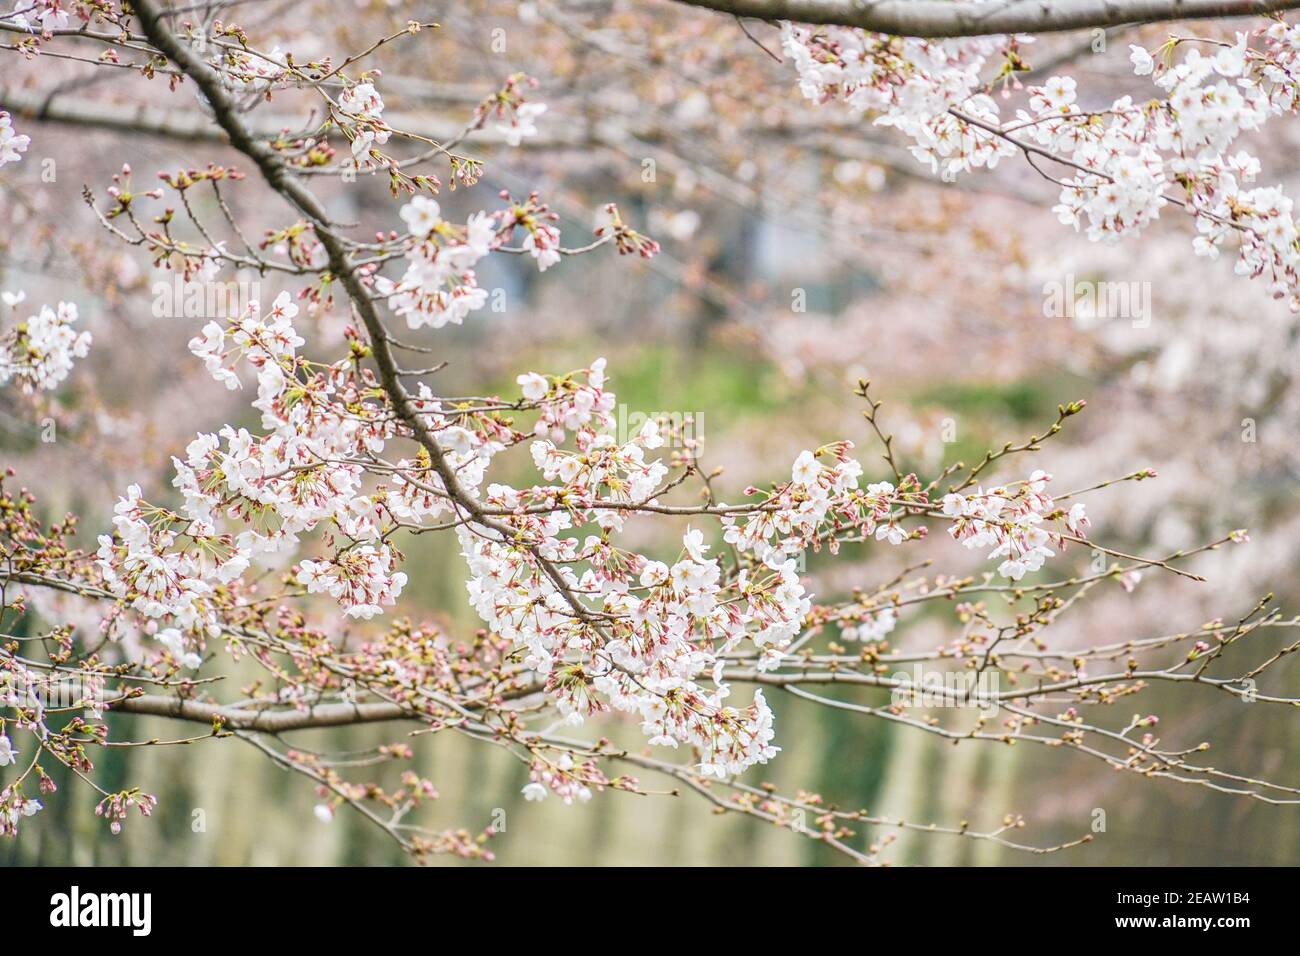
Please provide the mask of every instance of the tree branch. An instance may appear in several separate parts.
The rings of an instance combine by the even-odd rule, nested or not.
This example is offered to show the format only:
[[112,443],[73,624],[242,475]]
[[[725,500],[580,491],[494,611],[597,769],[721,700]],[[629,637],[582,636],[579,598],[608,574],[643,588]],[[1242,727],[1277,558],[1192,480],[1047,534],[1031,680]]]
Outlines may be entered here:
[[162,695],[144,695],[113,702],[109,710],[113,713],[127,713],[162,717],[206,724],[220,721],[225,729],[258,731],[275,734],[302,729],[343,726],[406,719],[428,721],[414,711],[392,703],[342,703],[318,705],[304,710],[287,710],[267,711],[226,706]]
[[788,0],[676,0],[681,3],[731,15],[770,21],[784,20],[813,24],[859,27],[874,32],[906,36],[936,38],[1018,33],[1047,33],[1155,22],[1261,16],[1300,7],[1300,0],[1050,0],[992,0],[983,3],[970,0]]
[[[162,136],[179,141],[227,143],[229,139],[222,127],[214,125],[210,116],[194,110],[178,110],[145,105],[123,105],[56,92],[48,93],[33,92],[14,87],[0,87],[0,107],[15,115],[34,121],[121,132]],[[300,119],[286,115],[266,115],[246,119],[245,126],[254,138],[264,140],[302,136],[347,141],[336,126],[324,132],[303,129]],[[451,140],[462,133],[457,125],[423,116],[393,113],[385,117],[390,126],[439,142]],[[562,130],[540,133],[520,145],[529,149],[583,149],[596,144],[595,131],[579,130]],[[471,131],[464,139],[482,146],[504,146],[507,141],[503,135],[491,128]]]

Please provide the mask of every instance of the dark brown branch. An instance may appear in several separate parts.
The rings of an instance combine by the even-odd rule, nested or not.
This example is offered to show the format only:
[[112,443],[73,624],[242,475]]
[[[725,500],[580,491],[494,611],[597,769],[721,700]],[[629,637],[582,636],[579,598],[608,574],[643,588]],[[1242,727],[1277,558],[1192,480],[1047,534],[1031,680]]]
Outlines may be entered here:
[[858,27],[879,33],[934,38],[1019,33],[1046,33],[1156,22],[1262,16],[1300,7],[1300,0],[1050,0],[992,0],[983,3],[970,0],[802,0],[676,0],[681,3],[736,16],[764,20]]

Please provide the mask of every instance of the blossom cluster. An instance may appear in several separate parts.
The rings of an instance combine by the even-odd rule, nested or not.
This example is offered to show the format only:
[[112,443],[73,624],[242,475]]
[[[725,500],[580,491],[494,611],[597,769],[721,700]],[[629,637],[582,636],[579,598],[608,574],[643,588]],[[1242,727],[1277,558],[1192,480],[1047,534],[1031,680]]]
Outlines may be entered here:
[[386,298],[389,308],[404,319],[411,330],[425,327],[440,328],[448,324],[461,324],[468,314],[486,305],[487,292],[478,286],[473,266],[499,245],[498,228],[492,215],[484,211],[471,215],[463,228],[454,227],[441,218],[441,206],[429,197],[416,196],[400,210],[400,215],[408,227],[411,237],[404,256],[408,267],[397,283],[381,275],[375,277],[375,289]]
[[347,361],[317,368],[296,353],[303,342],[291,323],[299,310],[283,292],[264,315],[255,301],[225,327],[212,321],[189,345],[216,380],[233,389],[241,386],[236,367],[242,361],[257,371],[258,395],[253,404],[262,414],[262,435],[227,425],[217,434],[200,434],[187,446],[185,459],[173,458],[174,484],[184,500],[178,512],[148,503],[134,485],[115,508],[115,536],[100,536],[99,563],[107,585],[150,622],[149,631],[186,666],[200,663],[192,648],[219,631],[221,597],[230,592],[253,561],[291,554],[300,546],[299,536],[326,521],[358,546],[345,549],[329,562],[303,562],[302,584],[334,594],[350,615],[368,616],[399,593],[405,575],[389,573],[377,585],[374,567],[387,559],[388,549],[380,544],[382,519],[372,498],[359,494],[362,469],[347,458],[380,450],[394,429],[390,423],[373,421],[361,411],[373,380]]
[[936,40],[890,36],[844,27],[810,28],[787,23],[783,27],[783,47],[796,66],[803,95],[814,102],[841,101],[858,111],[875,113],[877,124],[894,127],[914,140],[913,154],[947,176],[981,167],[993,168],[1003,156],[1014,154],[1015,148],[949,112],[959,107],[965,114],[996,125],[999,121],[998,102],[981,90],[981,70],[1008,47],[1006,37],[984,37]]
[[[457,528],[471,576],[467,584],[474,608],[494,632],[528,649],[523,663],[542,677],[562,712],[572,723],[608,709],[636,715],[652,745],[690,746],[700,754],[702,772],[725,778],[774,755],[771,712],[760,691],[747,706],[731,706],[725,659],[744,645],[757,651],[756,668],[773,670],[808,621],[813,605],[798,572],[799,557],[809,548],[838,548],[845,538],[901,544],[921,534],[904,526],[907,515],[930,515],[936,510],[915,479],[858,485],[862,470],[846,441],[798,455],[788,480],[750,506],[717,505],[724,539],[747,565],[733,572],[723,567],[701,527],[687,528],[677,560],[670,564],[614,545],[609,535],[622,529],[628,513],[655,506],[666,468],[645,458],[662,440],[653,421],[625,446],[581,426],[572,453],[543,437],[532,444],[533,459],[545,479],[561,484],[521,489],[489,484],[486,499],[501,515],[496,527]],[[950,513],[958,540],[988,539],[997,556],[1014,554],[1019,566],[1002,562],[1002,573],[1016,578],[1041,565],[1048,541],[1060,539],[1036,527],[1054,508],[1043,488],[1048,476],[1037,473],[1014,489],[960,496],[962,511]],[[885,608],[843,621],[845,639],[877,640],[894,628],[896,613]],[[530,373],[519,377],[526,395],[541,401],[553,392],[546,378]],[[1080,505],[1065,518],[1071,532],[1081,534],[1087,525]],[[607,405],[603,390],[582,407]],[[594,525],[600,533],[575,534],[583,525]]]
[[513,251],[529,254],[542,272],[560,260],[560,233],[553,223],[555,217],[534,193],[521,202],[512,201],[508,193],[501,195],[510,202],[509,208],[492,213],[482,211],[472,214],[462,228],[443,219],[438,201],[418,195],[400,209],[400,216],[409,228],[404,255],[406,270],[397,282],[379,274],[373,277],[374,287],[394,313],[402,317],[410,329],[462,324],[467,316],[487,304],[488,292],[478,285],[474,265],[495,250],[501,249],[518,228],[524,236],[521,247]]
[[[31,394],[39,390],[54,390],[66,379],[74,364],[74,359],[86,357],[92,341],[92,335],[86,331],[77,332],[73,327],[79,318],[75,303],[60,302],[56,308],[42,306],[39,312],[18,323],[0,338],[0,387],[12,380],[19,383],[24,393]],[[15,310],[25,299],[25,293],[4,292],[3,303]]]
[[[536,413],[530,452],[543,483],[523,488],[486,480],[493,456],[527,437],[489,414],[444,407],[425,390],[414,398],[423,424],[436,443],[437,463],[427,447],[385,469],[389,480],[367,492],[364,474],[393,437],[413,437],[362,397],[374,393],[370,379],[351,362],[319,367],[300,357],[294,304],[283,294],[265,315],[255,303],[225,327],[212,322],[190,345],[219,382],[238,388],[237,363],[255,368],[265,435],[230,428],[194,439],[174,468],[185,506],[175,513],[145,503],[134,486],[118,507],[116,537],[100,539],[105,582],[157,627],[152,632],[179,662],[193,667],[222,589],[234,588],[252,561],[295,550],[301,534],[323,527],[331,554],[299,562],[295,578],[311,593],[329,594],[352,617],[369,618],[395,603],[407,581],[390,533],[459,514],[455,527],[467,566],[469,602],[493,633],[524,650],[523,665],[536,674],[567,721],[609,710],[635,715],[652,745],[693,748],[703,772],[725,778],[775,755],[772,713],[760,691],[747,703],[731,704],[726,658],[747,646],[759,671],[773,670],[808,623],[813,601],[797,571],[803,553],[855,539],[901,544],[924,533],[907,522],[933,516],[936,509],[915,477],[859,485],[863,470],[845,441],[797,455],[788,479],[747,505],[716,504],[722,538],[743,564],[724,568],[703,528],[688,527],[672,563],[617,545],[614,538],[634,514],[657,508],[669,467],[652,454],[664,444],[655,421],[622,444],[611,435],[616,398],[607,386],[604,359],[575,374],[520,374],[520,405]],[[1009,578],[1037,569],[1062,537],[1039,526],[1057,515],[1040,472],[1008,489],[949,496],[943,503],[954,536],[969,546],[989,545]],[[841,622],[845,639],[877,640],[894,628],[895,613],[878,609]],[[534,780],[568,799],[585,800],[583,787],[555,773]],[[1082,534],[1087,520],[1077,505],[1063,519],[1071,533]]]
[[[1130,47],[1135,73],[1151,77],[1166,99],[1139,101],[1128,95],[1094,108],[1079,104],[1076,80],[1060,75],[1027,89],[1027,104],[1005,119],[990,92],[999,77],[981,77],[981,70],[1002,54],[1002,77],[1024,68],[1016,51],[1025,38],[999,37],[935,41],[890,37],[847,28],[784,27],[785,46],[796,66],[804,95],[817,101],[835,100],[877,115],[876,123],[897,128],[915,141],[912,152],[947,177],[981,166],[993,167],[1001,156],[1023,152],[1035,163],[1057,164],[1044,173],[1062,186],[1055,212],[1062,223],[1084,230],[1089,239],[1111,241],[1143,231],[1168,204],[1179,203],[1195,218],[1194,252],[1214,258],[1230,237],[1236,239],[1237,273],[1266,280],[1273,295],[1300,311],[1300,252],[1292,202],[1279,186],[1251,187],[1261,163],[1237,143],[1242,135],[1260,130],[1272,117],[1295,113],[1300,101],[1300,27],[1279,21],[1251,33],[1237,33],[1233,42],[1174,38],[1153,54],[1140,46]],[[1188,48],[1180,61],[1173,61],[1178,47]]]
[[0,789],[0,836],[15,836],[21,819],[33,816],[43,808],[42,802],[35,798],[26,798],[11,788]]
[[[1045,488],[1052,476],[1038,469],[1025,481],[987,491],[980,489],[968,494],[950,493],[942,499],[943,514],[953,520],[948,532],[966,547],[973,549],[992,547],[989,558],[1004,558],[998,569],[1001,575],[1012,580],[1020,580],[1026,573],[1040,570],[1046,558],[1054,556],[1053,546],[1064,550],[1068,541],[1067,535],[1082,539],[1089,525],[1084,503],[1074,503],[1067,512],[1059,510]],[[1043,525],[1056,518],[1063,523],[1065,531],[1053,531]]]
[[508,192],[503,191],[501,197],[511,203],[508,210],[498,214],[504,234],[508,235],[517,229],[522,230],[524,238],[520,250],[533,258],[540,272],[544,272],[560,260],[560,232],[554,224],[558,219],[558,215],[551,211],[547,205],[541,201],[537,192],[530,193],[523,201],[515,201]]
[[521,790],[527,801],[540,801],[553,792],[564,804],[589,802],[593,794],[592,786],[603,789],[609,782],[594,760],[578,761],[568,752],[562,752],[553,757],[539,757],[531,762],[529,773],[530,782]]
[[358,170],[371,170],[385,164],[382,155],[374,148],[388,143],[392,131],[382,118],[384,103],[380,94],[372,83],[366,82],[351,86],[339,94],[334,117],[349,140],[353,162]]
[[133,806],[142,816],[150,817],[157,804],[157,797],[136,791],[126,791],[108,795],[95,806],[95,814],[108,820],[111,832],[116,835],[120,833],[129,811]]
[[516,74],[507,78],[505,83],[500,90],[480,104],[475,113],[475,125],[481,128],[491,117],[496,119],[496,129],[510,146],[518,147],[524,139],[537,135],[536,120],[547,111],[547,104],[527,100],[525,90],[539,85],[537,80],[524,74]]
[[[295,302],[283,291],[266,310],[256,301],[225,322],[209,322],[189,344],[215,381],[233,391],[255,375],[260,429],[225,427],[194,438],[173,464],[180,503],[175,509],[150,503],[133,484],[115,508],[114,534],[101,536],[97,562],[103,582],[177,665],[200,668],[206,643],[228,626],[229,612],[248,598],[254,564],[275,568],[294,559],[312,534],[322,551],[291,566],[285,580],[332,599],[349,618],[370,619],[396,603],[408,581],[394,535],[441,525],[455,530],[466,565],[468,600],[495,638],[521,651],[520,659],[570,724],[607,710],[633,716],[652,745],[691,748],[703,773],[725,779],[776,754],[773,713],[760,690],[747,701],[733,701],[727,670],[739,656],[760,673],[775,669],[818,615],[799,569],[807,552],[873,541],[895,546],[920,538],[940,510],[915,475],[865,484],[850,441],[835,442],[797,455],[787,479],[766,490],[747,488],[747,502],[684,510],[693,517],[671,559],[623,547],[618,537],[636,516],[662,509],[660,498],[673,487],[658,424],[650,420],[629,440],[614,437],[615,400],[602,358],[569,375],[520,374],[518,400],[444,403],[422,382],[396,415],[391,396],[363,363],[367,348],[355,340],[347,357],[326,365],[306,358]],[[401,209],[407,272],[397,284],[370,270],[361,274],[413,328],[458,323],[484,300],[472,267],[495,249],[532,255],[543,270],[560,257],[553,215],[534,193],[520,202],[503,193],[508,209],[474,214],[463,228],[444,221],[437,201],[418,195]],[[1049,476],[1037,473],[1011,487],[945,497],[942,508],[954,537],[971,547],[987,545],[1012,580],[1038,569],[1067,532],[1046,530],[1057,519],[1076,537],[1087,526],[1081,505],[1060,513],[1044,490]],[[607,783],[594,767],[535,762],[529,793],[582,802]],[[879,641],[897,624],[894,610],[863,606],[838,619],[845,640]],[[488,480],[496,454],[528,442],[539,483],[524,487]],[[389,677],[414,692],[426,676],[393,662]],[[392,462],[383,457],[391,444],[415,441],[416,451]],[[532,417],[531,427],[501,415],[503,406]],[[608,237],[617,240],[623,227],[612,209]],[[518,248],[505,246],[517,229],[526,237]],[[725,564],[713,550],[720,542],[733,558]]]
[[846,641],[860,641],[864,643],[874,643],[882,640],[892,633],[897,624],[897,612],[892,608],[886,607],[874,612],[857,610],[839,617],[839,636]]
[[[370,619],[396,603],[407,582],[394,534],[443,522],[455,529],[468,570],[468,600],[494,636],[523,652],[521,659],[569,723],[611,709],[635,717],[652,745],[692,748],[703,773],[725,778],[775,755],[773,713],[760,690],[747,702],[733,702],[727,670],[738,653],[760,672],[775,670],[816,615],[799,568],[806,553],[857,541],[898,545],[921,537],[939,510],[914,475],[865,484],[850,441],[800,452],[785,479],[766,491],[747,488],[748,502],[685,510],[693,519],[671,561],[621,546],[617,538],[635,516],[660,509],[671,469],[656,453],[665,443],[654,420],[627,441],[614,438],[614,397],[602,358],[569,375],[520,374],[514,408],[534,418],[523,430],[497,412],[502,402],[444,404],[422,383],[407,400],[418,425],[394,413],[389,396],[361,361],[367,349],[355,341],[346,358],[324,365],[304,357],[295,301],[283,291],[265,311],[257,301],[224,323],[209,322],[189,345],[216,382],[235,390],[253,373],[260,429],[225,427],[195,437],[173,462],[178,507],[154,505],[133,484],[115,508],[114,533],[99,538],[98,565],[105,586],[176,665],[199,668],[207,641],[223,632],[232,610],[248,597],[250,567],[284,565],[317,535],[323,552],[291,566],[287,580],[333,600],[349,618]],[[1073,536],[1087,527],[1081,504],[1059,514],[1044,488],[1049,476],[1037,473],[1011,487],[950,496],[942,504],[954,537],[971,547],[988,545],[1010,579],[1038,569],[1065,535],[1042,526],[1059,518]],[[547,209],[532,195],[499,214],[478,213],[464,228],[445,223],[435,202],[420,196],[404,207],[410,284],[472,282],[471,265],[519,228],[536,237],[550,228]],[[594,769],[538,766],[532,783],[567,800],[583,801],[605,784]],[[495,455],[526,441],[540,481],[524,488],[488,480]],[[839,621],[845,640],[879,641],[895,627],[894,610],[864,607]],[[415,326],[460,321],[450,305],[421,306],[375,276],[373,282]],[[418,442],[416,453],[389,463],[382,456],[395,440]],[[726,564],[712,551],[720,541],[735,558]],[[425,677],[415,671],[402,679],[414,689]],[[719,525],[715,539],[701,520]]]

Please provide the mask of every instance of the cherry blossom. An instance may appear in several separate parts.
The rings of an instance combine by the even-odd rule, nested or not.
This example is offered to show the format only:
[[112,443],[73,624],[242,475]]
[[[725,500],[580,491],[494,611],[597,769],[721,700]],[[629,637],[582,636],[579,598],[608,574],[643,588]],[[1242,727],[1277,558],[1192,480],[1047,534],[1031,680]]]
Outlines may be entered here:
[[[14,379],[19,383],[24,393],[31,394],[38,390],[55,390],[68,376],[77,358],[85,358],[93,339],[88,331],[76,332],[72,326],[79,318],[75,303],[60,302],[56,308],[45,306],[6,332],[0,340],[0,386]],[[15,310],[25,297],[22,293],[5,293],[4,302]]]
[[435,201],[423,196],[415,196],[411,202],[403,206],[399,212],[400,216],[407,224],[412,235],[419,238],[427,237],[436,225],[441,221],[439,204]]
[[26,151],[30,143],[30,137],[17,133],[13,127],[11,115],[4,111],[0,111],[0,167],[21,160],[21,154]]
[[548,110],[545,103],[523,103],[515,110],[511,123],[499,125],[499,129],[509,145],[517,147],[525,139],[536,135],[538,131],[535,120]]
[[72,5],[66,0],[16,0],[13,12],[9,17],[16,26],[22,29],[43,32],[67,29],[70,23],[69,9]]
[[392,132],[382,118],[384,104],[381,96],[372,83],[366,82],[351,86],[339,95],[336,116],[340,124],[346,131],[351,144],[351,154],[354,163],[359,170],[370,170],[380,165],[380,158],[374,147],[386,145]]
[[309,593],[326,593],[339,602],[347,616],[367,619],[383,612],[383,606],[390,606],[394,604],[407,580],[405,573],[393,570],[394,556],[387,546],[377,549],[369,544],[345,552],[331,562],[303,561],[297,579],[307,586]]
[[[1156,477],[1149,468],[1064,491],[1046,470],[1025,464],[1085,403],[1063,404],[1049,432],[995,447],[972,467],[897,452],[863,380],[856,389],[869,430],[842,431],[810,416],[794,440],[764,434],[745,476],[706,466],[701,442],[654,418],[626,429],[616,389],[619,370],[601,357],[570,371],[540,355],[464,395],[450,334],[489,301],[476,270],[511,255],[562,283],[561,261],[612,246],[632,268],[661,251],[610,203],[565,220],[596,221],[588,243],[563,244],[557,210],[587,200],[524,189],[456,207],[442,189],[473,189],[499,156],[477,146],[550,147],[537,125],[567,111],[529,98],[538,81],[517,73],[487,97],[455,88],[449,104],[471,104],[451,129],[407,130],[376,88],[407,109],[409,79],[361,61],[421,32],[418,21],[349,56],[261,43],[227,23],[212,48],[195,42],[152,0],[84,9],[37,0],[14,23],[46,31],[97,16],[121,32],[93,36],[159,93],[199,97],[201,141],[226,143],[243,169],[208,162],[160,171],[154,190],[132,189],[129,166],[113,176],[107,202],[88,189],[88,216],[159,271],[208,284],[253,275],[276,295],[206,315],[176,376],[204,419],[151,445],[161,466],[113,480],[121,494],[90,551],[78,546],[75,517],[47,521],[34,493],[0,482],[3,612],[40,625],[0,652],[0,671],[29,689],[69,671],[113,692],[75,714],[0,696],[0,767],[19,766],[0,793],[0,831],[11,836],[54,786],[41,761],[56,761],[98,792],[96,811],[118,833],[131,808],[149,817],[157,801],[139,790],[103,790],[88,754],[117,735],[99,710],[202,723],[209,737],[240,737],[309,779],[321,823],[354,806],[420,860],[436,852],[485,860],[487,832],[429,831],[409,820],[439,789],[416,768],[359,783],[353,772],[374,762],[412,759],[411,738],[442,732],[493,745],[519,763],[523,800],[578,806],[646,788],[611,768],[622,762],[713,798],[720,811],[748,813],[795,831],[793,811],[824,807],[816,838],[865,862],[838,827],[867,814],[826,808],[819,795],[784,796],[743,776],[798,744],[768,702],[785,695],[959,739],[1063,745],[1114,770],[1243,792],[1271,801],[1292,790],[1191,761],[1196,750],[1160,748],[1153,714],[1113,730],[1075,710],[1162,680],[1244,697],[1243,681],[1204,668],[1258,627],[1293,626],[1269,606],[1125,645],[1123,665],[1113,645],[1063,649],[1043,637],[1059,613],[1096,587],[1121,599],[1155,571],[1199,580],[1185,560],[1248,539],[1243,529],[1160,559],[1110,549],[1089,496],[1115,485]],[[1239,140],[1296,108],[1297,29],[1277,20],[1226,41],[1175,37],[1158,50],[1130,50],[1138,91],[1103,104],[1061,67],[1020,88],[1030,36],[905,38],[838,26],[780,26],[803,98],[865,116],[909,139],[912,157],[946,179],[1021,155],[1053,183],[1056,217],[1100,242],[1138,236],[1162,216],[1191,215],[1199,256],[1233,248],[1237,267],[1294,304],[1300,287],[1292,203]],[[24,294],[6,292],[0,379],[28,393],[60,387],[91,345],[70,302],[21,319]],[[890,666],[921,661],[1015,678],[988,718],[958,730],[867,697],[899,689]],[[345,762],[293,745],[288,734],[362,720],[415,722],[420,731]],[[431,537],[450,546],[437,572],[453,579],[463,612],[423,616],[408,588],[420,565],[406,555]],[[335,209],[360,195],[356,170],[386,171],[393,197],[366,209],[367,233]],[[945,635],[929,650],[902,646],[926,601],[951,610],[923,617]],[[715,123],[709,94],[675,112],[694,137]],[[29,144],[0,113],[0,163],[16,161]],[[227,660],[263,673],[237,693],[215,678]],[[257,127],[265,101],[301,113],[291,126]],[[251,179],[274,202],[241,225]],[[1115,560],[1083,571],[1070,543]],[[898,571],[870,583],[859,560],[878,559]],[[643,740],[613,746],[606,728],[620,721]],[[685,198],[694,187],[682,169],[673,190]],[[22,36],[33,57],[44,40]]]
[[[1126,95],[1099,109],[1081,109],[1075,79],[1053,75],[1041,86],[1029,86],[1026,106],[1006,118],[981,70],[1002,58],[1002,77],[1022,69],[1019,50],[1026,38],[996,37],[934,41],[890,37],[842,27],[784,26],[784,46],[796,66],[803,95],[818,102],[840,100],[856,111],[876,113],[876,123],[893,127],[916,141],[911,152],[947,178],[1022,152],[1031,163],[1056,163],[1061,191],[1054,210],[1062,223],[1082,230],[1094,241],[1112,241],[1144,231],[1169,205],[1179,205],[1195,219],[1194,252],[1213,258],[1230,238],[1237,243],[1237,273],[1266,280],[1272,293],[1300,311],[1300,279],[1292,201],[1277,187],[1243,188],[1261,172],[1256,159],[1234,148],[1240,135],[1259,130],[1273,117],[1294,114],[1300,98],[1296,67],[1300,57],[1300,28],[1279,21],[1249,33],[1238,33],[1234,44],[1206,41],[1214,55],[1203,55],[1195,38],[1170,40],[1156,57],[1142,47],[1130,47],[1134,73],[1151,77],[1166,96],[1164,103]],[[1179,49],[1186,50],[1182,60],[1171,62]]]
[[487,304],[487,291],[478,286],[473,266],[502,242],[493,217],[485,211],[471,215],[463,228],[458,229],[442,222],[437,203],[422,197],[417,197],[401,210],[414,236],[406,251],[407,270],[398,282],[381,275],[374,280],[377,291],[386,298],[390,309],[405,319],[409,328],[416,329],[426,326],[436,329],[449,324],[461,325],[467,316]]

